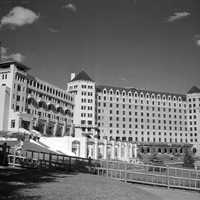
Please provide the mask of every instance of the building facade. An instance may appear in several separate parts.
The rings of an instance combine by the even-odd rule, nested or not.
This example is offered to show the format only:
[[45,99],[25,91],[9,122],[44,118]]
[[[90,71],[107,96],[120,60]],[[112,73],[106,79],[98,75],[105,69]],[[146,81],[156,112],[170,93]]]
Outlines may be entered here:
[[96,92],[95,83],[84,71],[82,71],[76,75],[73,72],[71,75],[71,81],[67,83],[67,90],[70,94],[74,95],[75,103],[73,119],[74,127],[76,136],[81,136],[83,135],[92,137],[96,135],[96,131],[95,110],[95,96]]
[[200,91],[197,87],[193,87],[187,94],[177,94],[144,90],[133,88],[122,88],[102,85],[96,86],[94,81],[83,71],[76,76],[73,74],[72,80],[67,84],[68,91],[76,96],[75,99],[75,112],[73,120],[77,123],[76,127],[79,127],[79,135],[83,134],[87,131],[84,124],[88,119],[84,118],[88,115],[88,98],[90,97],[88,94],[88,86],[84,86],[86,83],[91,84],[96,90],[92,89],[92,108],[91,113],[92,117],[92,124],[95,124],[94,129],[96,132],[90,134],[94,136],[98,135],[98,139],[106,139],[109,141],[120,141],[137,143],[142,149],[142,145],[147,146],[148,142],[150,144],[150,148],[157,145],[163,144],[164,147],[162,151],[174,151],[175,148],[170,148],[170,145],[175,146],[178,148],[184,145],[193,145],[194,152],[196,151],[200,152],[200,117]]
[[191,90],[185,95],[150,91],[131,88],[118,88],[110,86],[96,86],[97,96],[97,122],[100,132],[101,137],[105,137],[112,139],[126,141],[133,141],[139,143],[161,143],[165,144],[169,143],[174,144],[192,144],[196,150],[200,150],[199,142],[200,138],[199,121],[199,110],[200,106],[199,102],[200,98],[199,99],[200,91],[196,88]]
[[24,128],[30,130],[34,128],[41,132],[42,134],[50,136],[57,136],[70,135],[72,130],[74,100],[73,96],[64,90],[59,88],[36,77],[31,76],[28,72],[29,68],[19,63],[10,61],[12,62],[5,62],[0,64],[0,83],[1,87],[0,96],[5,97],[0,99],[0,104],[2,108],[7,107],[6,111],[2,113],[1,119],[7,119],[7,126],[2,127],[3,130],[14,131],[18,130],[20,128]]
[[[97,86],[84,70],[77,74],[71,73],[71,79],[67,84],[67,89],[64,90],[29,74],[28,72],[29,68],[17,62],[5,62],[0,64],[0,130],[9,131],[16,131],[21,127],[29,130],[34,129],[38,130],[45,136],[71,136],[79,138],[84,137],[91,138],[87,140],[83,140],[88,143],[84,146],[84,156],[89,157],[97,158],[100,152],[104,157],[110,153],[110,158],[121,158],[122,147],[133,143],[138,144],[140,150],[146,152],[152,152],[155,148],[163,153],[170,152],[182,151],[181,147],[188,148],[192,144],[194,152],[200,152],[200,89],[196,87],[192,87],[187,94],[177,94],[136,89],[137,88],[122,88],[110,86]],[[78,147],[78,141],[73,145]],[[118,146],[120,150],[114,151]]]

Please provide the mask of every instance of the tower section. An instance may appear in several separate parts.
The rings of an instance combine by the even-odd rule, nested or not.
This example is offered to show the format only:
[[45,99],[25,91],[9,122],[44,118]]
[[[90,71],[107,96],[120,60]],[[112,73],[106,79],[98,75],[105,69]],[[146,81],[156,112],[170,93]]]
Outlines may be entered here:
[[77,74],[73,73],[71,75],[71,81],[67,83],[67,91],[72,94],[74,95],[75,103],[74,112],[73,116],[74,132],[76,137],[85,136],[90,136],[92,137],[96,135],[95,114],[95,83],[89,76],[85,71],[81,71],[81,72]]

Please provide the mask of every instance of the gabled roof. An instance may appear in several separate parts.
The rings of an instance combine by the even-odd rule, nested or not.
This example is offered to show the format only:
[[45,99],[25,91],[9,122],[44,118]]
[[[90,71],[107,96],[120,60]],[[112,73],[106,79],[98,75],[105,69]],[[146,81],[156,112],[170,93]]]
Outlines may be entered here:
[[82,80],[85,81],[89,81],[94,82],[85,71],[82,70],[82,71],[77,74],[71,81],[71,82],[74,81]]
[[200,93],[200,89],[198,87],[194,86],[186,93],[189,94],[196,93]]

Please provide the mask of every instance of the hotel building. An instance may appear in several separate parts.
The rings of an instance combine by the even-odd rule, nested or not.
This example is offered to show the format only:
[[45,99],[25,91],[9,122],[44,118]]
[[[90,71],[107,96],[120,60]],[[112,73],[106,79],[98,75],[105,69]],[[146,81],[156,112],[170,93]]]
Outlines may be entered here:
[[[140,146],[162,144],[168,146],[190,145],[193,145],[194,151],[200,151],[200,90],[196,87],[191,88],[186,95],[180,94],[142,90],[134,88],[122,88],[110,86],[95,86],[95,82],[83,71],[76,76],[73,72],[72,79],[68,84],[68,92],[75,94],[75,112],[74,117],[75,127],[79,127],[79,134],[84,134],[94,130],[93,135],[97,135],[101,139],[120,141],[135,142],[142,145]],[[88,126],[87,122],[91,119],[92,126]],[[90,105],[92,106],[91,110],[88,110]],[[90,112],[92,117],[88,118]],[[92,97],[91,102],[87,101]],[[87,88],[91,85],[91,89]],[[164,150],[166,153],[167,149]]]
[[[196,87],[192,87],[187,94],[177,94],[144,90],[133,88],[124,88],[109,86],[97,86],[94,80],[91,79],[86,72],[82,71],[77,74],[71,73],[71,79],[67,84],[67,89],[64,90],[33,76],[28,73],[29,68],[17,62],[5,62],[0,64],[0,130],[9,131],[16,131],[21,127],[29,130],[34,129],[38,130],[45,136],[74,136],[77,138],[84,136],[89,136],[95,141],[85,140],[85,144],[81,146],[85,158],[89,155],[98,159],[98,145],[101,145],[101,149],[106,159],[107,146],[112,145],[112,150],[111,157],[115,159],[115,145],[129,146],[133,143],[137,143],[141,151],[149,152],[150,147],[156,147],[159,152],[168,152],[168,149],[174,149],[168,153],[181,153],[183,144],[187,148],[192,144],[194,151],[200,152],[200,89]],[[170,148],[160,148],[160,145]],[[121,153],[117,152],[120,158]],[[181,151],[177,151],[178,147]]]
[[11,62],[5,62],[0,64],[0,84],[1,88],[0,93],[0,115],[1,120],[0,129],[6,131],[15,131],[21,128],[29,129],[30,130],[34,128],[36,129],[45,135],[50,136],[59,136],[70,135],[72,131],[74,100],[73,96],[64,90],[59,88],[36,77],[31,76],[28,72],[29,68],[22,64],[17,62],[9,61]]

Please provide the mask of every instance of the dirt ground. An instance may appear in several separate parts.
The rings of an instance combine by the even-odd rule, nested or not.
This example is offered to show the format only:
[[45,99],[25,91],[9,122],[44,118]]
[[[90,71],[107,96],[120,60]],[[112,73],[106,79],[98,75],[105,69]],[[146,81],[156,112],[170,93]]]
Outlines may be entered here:
[[190,200],[200,200],[200,192],[188,191],[176,189],[170,189],[159,187],[136,184],[126,183],[115,180],[113,180],[103,177],[99,177],[94,175],[79,173],[69,173],[57,171],[26,170],[20,169],[0,168],[0,199],[2,200],[6,199],[11,200],[21,200],[25,199],[30,200],[175,200]]

